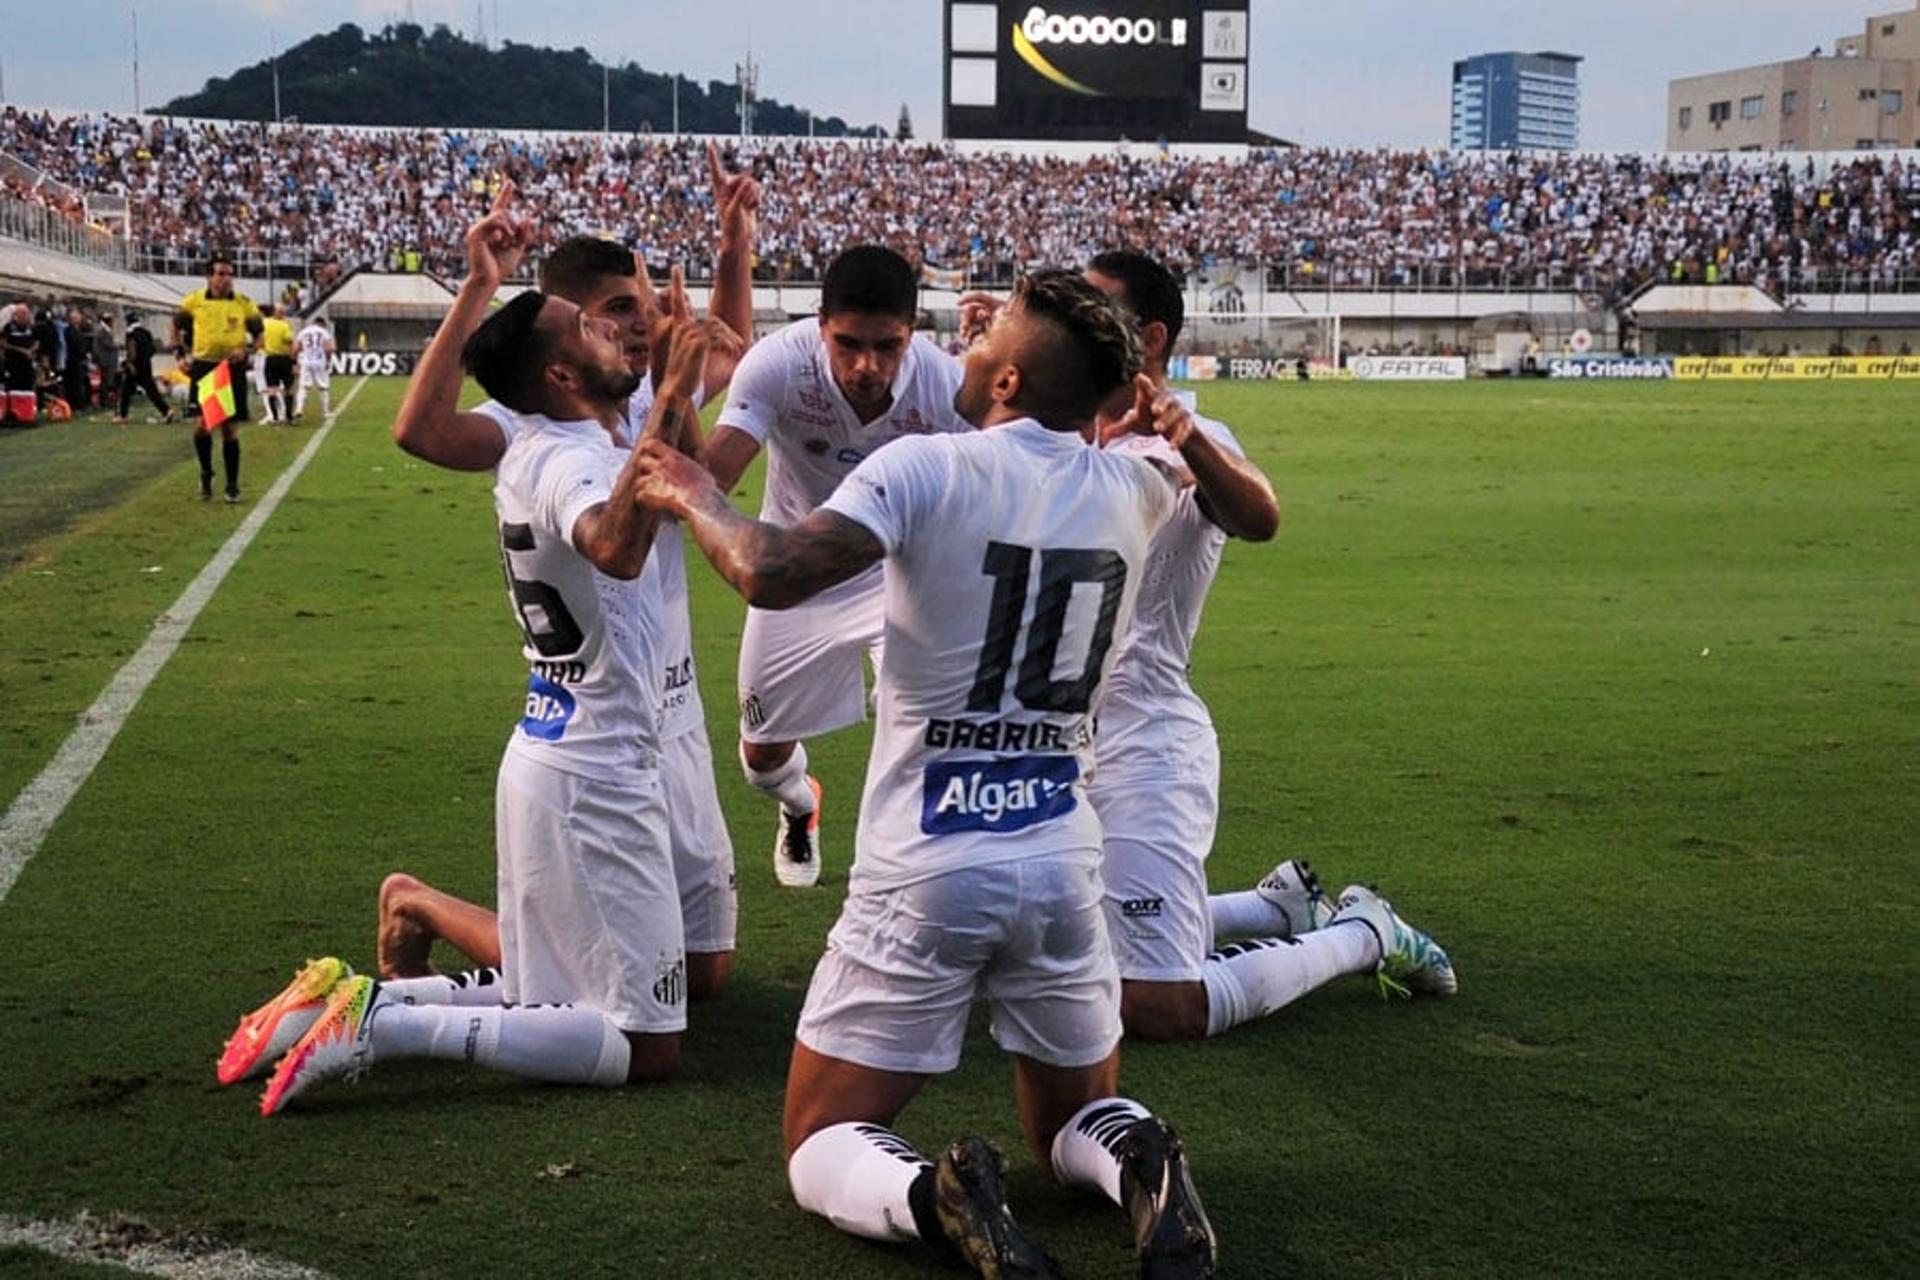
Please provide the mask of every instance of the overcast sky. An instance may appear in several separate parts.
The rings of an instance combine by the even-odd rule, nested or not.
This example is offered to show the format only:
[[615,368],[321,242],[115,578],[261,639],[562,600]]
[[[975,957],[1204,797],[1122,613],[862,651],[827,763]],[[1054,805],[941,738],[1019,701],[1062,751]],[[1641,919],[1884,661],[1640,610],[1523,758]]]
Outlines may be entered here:
[[[138,11],[141,103],[151,107],[347,20],[372,29],[409,16],[426,27],[439,22],[471,35],[482,17],[490,40],[588,49],[605,60],[729,82],[750,38],[764,95],[858,123],[893,125],[904,101],[922,138],[940,132],[942,0],[206,0],[0,0],[0,68],[7,102],[130,111],[133,14]],[[1673,77],[1798,57],[1842,34],[1859,34],[1869,15],[1911,8],[1913,0],[1495,0],[1253,0],[1250,121],[1255,128],[1309,144],[1410,147],[1445,144],[1452,59],[1489,51],[1549,49],[1582,55],[1583,148],[1655,150],[1663,146],[1666,84]]]

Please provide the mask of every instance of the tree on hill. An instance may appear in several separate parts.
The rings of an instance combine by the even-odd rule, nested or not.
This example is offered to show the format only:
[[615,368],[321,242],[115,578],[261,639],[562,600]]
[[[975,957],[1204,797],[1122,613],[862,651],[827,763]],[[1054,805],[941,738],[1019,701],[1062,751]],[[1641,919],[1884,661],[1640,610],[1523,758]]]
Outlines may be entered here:
[[[563,51],[507,42],[496,50],[471,41],[440,23],[431,30],[403,21],[370,35],[351,22],[282,51],[277,61],[282,116],[311,124],[598,130],[602,123],[604,76],[609,127],[619,132],[668,132],[674,123],[674,76],[646,70],[632,62],[606,69],[584,47]],[[263,60],[152,110],[153,114],[270,121],[274,113],[274,63]],[[680,77],[678,112],[682,132],[724,134],[738,130],[735,86]],[[756,131],[764,134],[805,135],[809,116],[799,107],[764,99],[755,104]],[[885,136],[881,127],[855,128],[840,117],[813,117],[813,129],[822,136]]]

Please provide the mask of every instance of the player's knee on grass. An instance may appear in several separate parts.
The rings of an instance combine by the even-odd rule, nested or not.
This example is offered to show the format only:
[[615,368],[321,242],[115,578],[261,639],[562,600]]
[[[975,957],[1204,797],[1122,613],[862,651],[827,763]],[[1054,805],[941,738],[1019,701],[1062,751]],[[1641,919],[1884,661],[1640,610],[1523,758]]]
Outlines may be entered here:
[[688,992],[691,1000],[700,1001],[715,995],[726,984],[730,977],[734,952],[688,953]]
[[630,1053],[627,1081],[630,1085],[664,1081],[677,1074],[681,1063],[682,1034],[677,1032],[665,1034],[626,1032]]
[[1208,1008],[1205,986],[1199,982],[1151,982],[1128,980],[1122,983],[1122,1019],[1126,1034],[1135,1039],[1160,1042],[1203,1040],[1208,1030]]

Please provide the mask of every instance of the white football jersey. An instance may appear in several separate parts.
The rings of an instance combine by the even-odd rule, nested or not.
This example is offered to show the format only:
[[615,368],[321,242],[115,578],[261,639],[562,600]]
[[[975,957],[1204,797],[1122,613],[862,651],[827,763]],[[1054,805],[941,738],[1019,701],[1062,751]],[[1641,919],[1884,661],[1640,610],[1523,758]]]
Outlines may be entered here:
[[299,362],[311,366],[324,365],[328,363],[329,348],[333,343],[328,329],[316,324],[309,324],[301,329],[294,341]]
[[[1189,683],[1191,653],[1205,600],[1217,572],[1227,535],[1201,511],[1192,485],[1182,490],[1173,515],[1156,535],[1150,548],[1132,625],[1121,640],[1118,656],[1098,707],[1098,763],[1103,768],[1167,762],[1175,744],[1212,730],[1209,712]],[[1110,443],[1107,452],[1159,458],[1178,468],[1183,466],[1174,450],[1158,437],[1132,436]],[[1224,424],[1196,415],[1195,425],[1236,458],[1244,453]],[[1186,393],[1174,393],[1191,411],[1194,397]]]
[[599,572],[572,544],[573,528],[584,511],[607,500],[627,455],[596,421],[558,422],[526,414],[497,468],[494,495],[510,601],[523,629],[530,676],[524,712],[510,747],[558,770],[614,783],[658,767],[662,626],[667,615],[656,578],[617,579]]
[[1092,745],[1091,707],[1129,620],[1151,537],[1174,508],[1176,490],[1165,475],[1142,460],[1090,448],[1078,437],[1024,419],[983,432],[901,440],[864,461],[824,505],[870,530],[885,547],[886,657],[877,681],[875,734],[861,806],[851,884],[855,892],[894,887],[959,868],[1045,855],[1081,854],[1091,867],[1099,859],[1101,828],[1083,793]]
[[923,335],[913,336],[892,387],[893,405],[872,423],[861,423],[833,378],[818,320],[810,317],[787,326],[754,344],[738,365],[717,425],[745,431],[767,450],[767,474],[760,518],[781,527],[796,524],[824,502],[861,461],[883,446],[901,437],[974,430],[953,408],[953,397],[961,382],[961,367]]
[[[662,519],[656,530],[652,549],[643,571],[642,581],[662,599],[662,610],[659,620],[659,642],[662,661],[657,682],[661,695],[659,711],[661,741],[704,727],[704,708],[699,693],[694,662],[689,589],[680,524],[676,520]],[[650,377],[631,396],[626,412],[631,439],[637,439],[655,397]],[[520,416],[496,401],[488,400],[472,410],[486,415],[498,425],[510,447],[520,430]],[[626,464],[623,453],[614,474]]]

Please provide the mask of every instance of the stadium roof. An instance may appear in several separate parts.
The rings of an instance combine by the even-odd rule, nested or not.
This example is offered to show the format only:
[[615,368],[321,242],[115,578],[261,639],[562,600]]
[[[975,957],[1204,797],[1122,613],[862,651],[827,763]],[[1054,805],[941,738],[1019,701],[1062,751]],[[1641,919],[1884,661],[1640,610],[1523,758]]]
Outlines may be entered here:
[[0,237],[0,295],[26,294],[35,297],[89,297],[119,305],[149,306],[171,310],[180,293],[166,283],[153,278],[87,262],[53,250]]
[[1920,327],[1920,296],[1904,309],[1873,311],[1819,311],[1800,309],[1769,313],[1673,312],[1650,313],[1637,317],[1636,323],[1641,330],[1671,330],[1778,331]]

